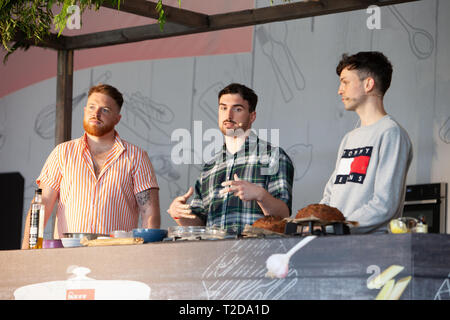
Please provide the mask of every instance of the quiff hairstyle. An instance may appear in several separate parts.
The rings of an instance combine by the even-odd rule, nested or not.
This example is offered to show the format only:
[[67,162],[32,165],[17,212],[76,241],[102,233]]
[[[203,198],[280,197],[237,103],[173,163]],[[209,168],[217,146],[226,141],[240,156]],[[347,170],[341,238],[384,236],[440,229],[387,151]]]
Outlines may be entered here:
[[383,53],[375,51],[371,51],[369,52],[360,52],[353,55],[343,54],[341,60],[336,68],[337,75],[340,76],[341,72],[346,68],[349,70],[357,70],[361,80],[368,76],[372,77],[375,81],[375,86],[383,96],[390,86],[392,76],[393,68],[391,63]]
[[119,112],[120,111],[123,104],[123,97],[121,93],[114,87],[110,85],[106,84],[99,84],[90,88],[88,94],[89,98],[91,94],[96,93],[101,93],[107,95],[113,99],[117,104],[119,108]]

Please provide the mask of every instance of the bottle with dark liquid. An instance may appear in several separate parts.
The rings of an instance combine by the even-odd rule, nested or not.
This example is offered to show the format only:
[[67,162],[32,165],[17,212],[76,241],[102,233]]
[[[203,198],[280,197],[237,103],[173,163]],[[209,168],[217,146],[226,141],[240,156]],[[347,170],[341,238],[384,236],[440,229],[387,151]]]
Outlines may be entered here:
[[31,205],[30,227],[29,238],[29,249],[38,249],[42,248],[44,228],[44,223],[45,209],[42,203],[42,189],[36,189],[34,198]]
[[428,226],[425,219],[425,216],[420,216],[419,218],[419,222],[417,224],[415,228],[415,232],[418,233],[428,233]]

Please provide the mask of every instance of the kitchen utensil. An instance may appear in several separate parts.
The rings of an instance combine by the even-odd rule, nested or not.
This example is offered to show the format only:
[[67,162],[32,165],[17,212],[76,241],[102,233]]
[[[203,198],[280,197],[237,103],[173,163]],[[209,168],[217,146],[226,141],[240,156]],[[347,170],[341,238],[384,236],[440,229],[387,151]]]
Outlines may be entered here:
[[266,276],[270,277],[283,278],[287,276],[289,268],[289,260],[292,255],[299,250],[308,243],[313,240],[317,236],[307,236],[292,248],[288,252],[284,254],[274,254],[269,257],[266,261],[266,266],[268,270]]
[[277,61],[274,56],[274,44],[268,33],[264,27],[258,27],[255,32],[258,40],[260,44],[262,49],[262,53],[268,58],[272,66],[274,73],[276,77],[276,80],[282,93],[283,98],[285,102],[290,102],[293,98],[293,94],[291,89]]
[[273,43],[277,45],[281,48],[284,55],[281,59],[287,61],[289,66],[288,71],[291,75],[294,80],[294,83],[297,90],[303,90],[305,87],[305,80],[304,76],[293,55],[289,48],[287,38],[289,33],[288,30],[288,26],[286,22],[273,23],[268,25],[269,31],[269,36]]
[[138,229],[133,229],[133,237],[138,238],[142,238],[144,239],[144,243],[162,241],[167,235],[168,231],[164,229],[156,229],[136,228]]
[[419,59],[423,59],[428,58],[432,54],[434,47],[434,39],[432,35],[427,31],[423,29],[414,27],[403,17],[395,6],[390,6],[388,7],[392,14],[396,17],[407,33],[410,47],[414,55],[416,55]]

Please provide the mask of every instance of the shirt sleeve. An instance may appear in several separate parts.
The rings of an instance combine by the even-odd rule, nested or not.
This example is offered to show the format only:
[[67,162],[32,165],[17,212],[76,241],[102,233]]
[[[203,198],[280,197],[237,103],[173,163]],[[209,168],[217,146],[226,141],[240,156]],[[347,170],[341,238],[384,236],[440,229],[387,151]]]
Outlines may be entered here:
[[61,159],[62,155],[62,149],[61,145],[56,146],[48,157],[43,167],[39,176],[36,181],[36,184],[40,187],[46,186],[51,188],[58,192],[60,189],[60,185],[62,177],[62,163]]
[[136,194],[145,190],[153,188],[159,189],[156,176],[151,162],[146,151],[141,150],[136,160],[135,169],[133,177],[134,185],[134,193]]
[[[274,153],[271,156],[269,168],[268,172],[272,171],[274,174],[270,174],[268,186],[267,190],[273,197],[281,200],[286,203],[289,209],[290,215],[292,212],[292,193],[294,173],[294,168],[291,160],[287,154],[280,148],[276,148]],[[278,170],[270,169],[275,167],[278,166]]]
[[200,178],[196,180],[196,182],[194,188],[194,194],[193,199],[192,199],[190,204],[192,212],[192,213],[196,215],[205,222],[206,222],[207,218],[207,212],[204,207],[201,190],[201,175]]

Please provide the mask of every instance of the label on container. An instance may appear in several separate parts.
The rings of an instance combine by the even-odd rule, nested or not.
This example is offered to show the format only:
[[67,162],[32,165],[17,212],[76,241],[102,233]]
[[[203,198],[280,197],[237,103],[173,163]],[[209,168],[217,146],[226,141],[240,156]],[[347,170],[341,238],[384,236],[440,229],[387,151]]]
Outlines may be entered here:
[[66,294],[66,300],[95,300],[95,289],[67,289]]
[[29,246],[32,247],[33,247],[37,245],[38,237],[38,227],[34,226],[32,226],[30,227],[29,242]]

